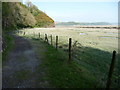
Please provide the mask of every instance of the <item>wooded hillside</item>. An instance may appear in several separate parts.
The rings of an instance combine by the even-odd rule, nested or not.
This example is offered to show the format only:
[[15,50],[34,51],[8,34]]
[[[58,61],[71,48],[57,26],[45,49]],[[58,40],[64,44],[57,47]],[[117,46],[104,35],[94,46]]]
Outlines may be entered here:
[[50,27],[54,26],[54,21],[46,14],[39,10],[36,6],[31,3],[31,6],[29,6],[25,5],[20,2],[3,2],[2,5],[2,23],[3,29],[10,29],[8,30],[15,28],[35,27]]

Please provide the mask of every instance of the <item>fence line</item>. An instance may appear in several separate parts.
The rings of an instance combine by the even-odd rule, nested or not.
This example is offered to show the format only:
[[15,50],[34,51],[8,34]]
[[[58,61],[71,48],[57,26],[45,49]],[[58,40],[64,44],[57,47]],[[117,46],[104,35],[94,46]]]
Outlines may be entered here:
[[[113,51],[113,55],[112,55],[112,61],[111,61],[110,69],[109,69],[109,74],[108,75],[107,83],[106,83],[106,90],[110,90],[111,82],[112,80],[111,80],[112,79],[112,74],[113,74],[114,66],[115,65],[115,59],[116,59],[116,51],[115,50]],[[68,47],[68,50],[69,52],[68,52],[69,56],[68,56],[69,58],[68,58],[68,62],[70,63],[72,59],[71,59],[72,58],[72,53],[71,52],[72,52],[72,38],[69,38],[69,45],[68,45],[69,47]],[[55,40],[55,48],[56,48],[56,50],[58,50],[58,36],[56,36],[56,38],[55,38],[56,40]],[[45,34],[45,37],[43,36],[43,38],[45,38],[45,40],[46,42],[49,43],[48,36],[47,34]],[[50,35],[51,42],[50,43],[51,45],[53,45],[53,36],[52,35]],[[39,33],[39,38],[42,38],[42,34]],[[23,35],[26,35],[26,33],[25,32],[23,32]],[[77,42],[75,42],[75,45],[73,45],[73,47],[76,46],[76,44]],[[35,33],[34,33],[34,37],[35,37]],[[20,32],[17,32],[20,33]],[[43,39],[44,40],[44,39]]]

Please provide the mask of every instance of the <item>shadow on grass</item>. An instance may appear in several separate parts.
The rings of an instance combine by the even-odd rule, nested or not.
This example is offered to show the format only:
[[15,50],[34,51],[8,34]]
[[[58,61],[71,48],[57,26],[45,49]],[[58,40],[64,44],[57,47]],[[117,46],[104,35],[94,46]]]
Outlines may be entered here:
[[[105,87],[107,79],[110,66],[112,58],[112,51],[111,53],[109,52],[98,49],[97,49],[90,47],[82,47],[80,48],[79,48],[75,51],[73,53],[73,58],[76,62],[77,61],[78,64],[81,65],[89,70],[95,77],[100,84],[101,85]],[[120,68],[118,64],[118,58],[119,54],[117,52],[116,57],[115,66],[112,79],[112,87],[119,87],[118,82],[119,82],[118,78],[119,79]]]
[[[70,64],[68,62],[68,51],[64,51],[64,50],[60,48],[57,50],[52,46],[48,44],[42,39],[39,39],[33,38],[31,39],[40,42],[38,43],[39,45],[42,44],[46,48],[46,52],[44,52],[45,58],[43,61],[43,67],[47,68],[47,80],[50,81],[51,86],[57,87],[68,88],[104,88],[106,87],[106,83],[109,69],[112,57],[112,51],[111,53],[106,51],[104,51],[97,49],[89,47],[80,47],[76,49],[78,50],[73,50],[72,55],[72,60]],[[118,54],[117,54],[115,66],[114,73],[112,79],[112,83],[111,87],[118,88],[120,87],[120,85],[118,85],[119,79],[120,68],[118,65]],[[38,50],[40,49],[42,48],[38,48]]]
[[[112,52],[110,53],[106,51],[104,51],[97,49],[89,47],[82,47],[78,49],[72,53],[72,60],[71,64],[68,64],[68,54],[67,52],[60,49],[57,51],[56,50],[53,46],[47,45],[46,44],[47,52],[44,54],[46,55],[46,59],[44,62],[45,66],[49,67],[48,68],[48,76],[51,82],[51,84],[57,86],[55,87],[72,88],[76,88],[74,87],[83,88],[100,88],[98,87],[104,88],[106,87],[106,83],[109,69],[112,57]],[[118,77],[119,79],[118,72],[119,70],[120,72],[120,68],[118,66],[118,54],[117,54],[115,67],[113,76],[112,81],[112,85],[110,86],[115,88],[119,87],[118,82],[119,82]]]

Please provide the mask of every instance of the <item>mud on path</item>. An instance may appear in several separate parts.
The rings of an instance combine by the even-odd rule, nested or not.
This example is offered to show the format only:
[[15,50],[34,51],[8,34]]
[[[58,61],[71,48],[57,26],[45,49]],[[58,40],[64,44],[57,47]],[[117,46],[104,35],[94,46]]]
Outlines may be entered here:
[[22,37],[14,35],[13,34],[14,40],[15,45],[13,49],[8,56],[6,61],[3,64],[3,69],[2,74],[3,78],[2,83],[2,88],[28,88],[45,87],[47,83],[48,82],[44,81],[38,82],[37,79],[41,77],[41,79],[44,74],[44,73],[42,70],[38,75],[37,68],[41,63],[40,59],[39,61],[35,53],[34,48],[33,48],[31,43],[26,39]]

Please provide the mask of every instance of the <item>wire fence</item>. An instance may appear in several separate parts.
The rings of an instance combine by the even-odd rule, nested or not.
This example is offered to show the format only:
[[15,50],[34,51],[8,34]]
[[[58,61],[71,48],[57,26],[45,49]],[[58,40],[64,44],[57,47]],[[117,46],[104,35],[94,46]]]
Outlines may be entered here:
[[[56,50],[61,49],[62,49],[68,53],[68,60],[69,64],[73,59],[74,58],[78,57],[77,56],[77,52],[81,51],[83,53],[87,52],[83,50],[82,47],[83,47],[79,42],[74,40],[75,39],[69,38],[64,38],[65,37],[49,34],[51,35],[49,35],[45,33],[43,34],[42,32],[42,35],[39,31],[39,33],[32,32],[32,33],[21,31],[17,31],[17,35],[18,34],[22,36],[25,36],[31,38],[41,39],[46,42],[50,45],[54,46],[56,49]],[[106,73],[108,73],[108,77],[106,81],[106,89],[109,90],[111,85],[113,72],[115,65],[114,67],[115,63],[116,55],[116,51],[114,50],[113,52],[112,59],[111,63],[109,67],[110,67],[109,70],[110,71]],[[65,39],[63,41],[63,38]]]

